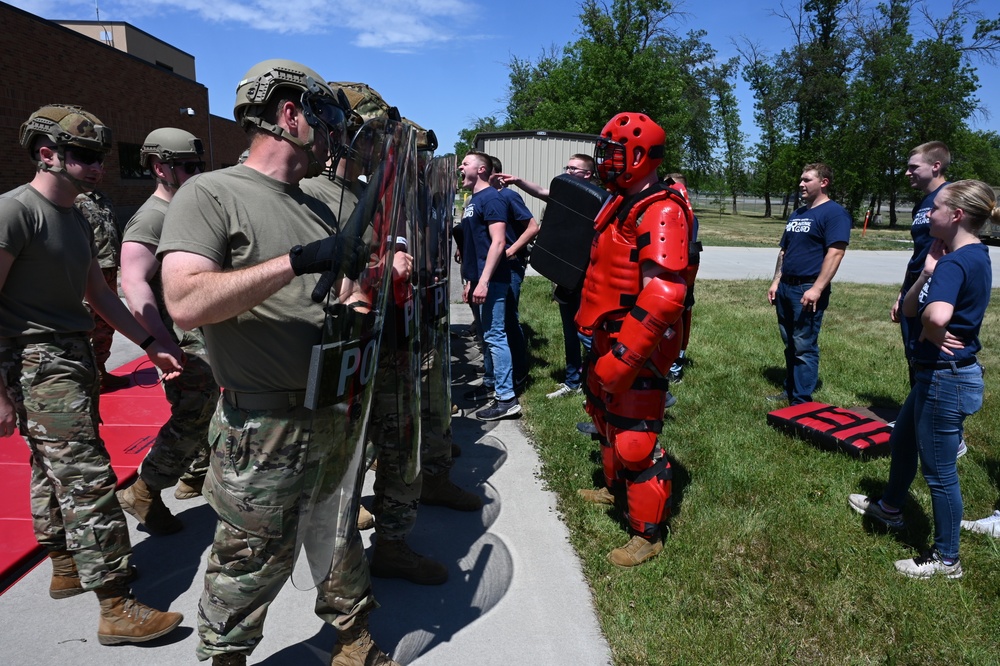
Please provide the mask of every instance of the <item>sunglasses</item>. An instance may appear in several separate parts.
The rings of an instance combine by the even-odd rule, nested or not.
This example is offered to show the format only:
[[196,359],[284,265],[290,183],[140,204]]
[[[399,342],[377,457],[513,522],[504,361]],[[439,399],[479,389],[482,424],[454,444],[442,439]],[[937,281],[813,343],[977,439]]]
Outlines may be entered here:
[[174,168],[179,168],[184,171],[185,174],[190,175],[203,172],[206,165],[205,161],[188,161],[190,162],[174,163]]
[[86,165],[92,165],[95,163],[99,163],[103,164],[105,157],[105,153],[98,151],[84,148],[74,147],[68,147],[66,150],[66,156],[78,163]]

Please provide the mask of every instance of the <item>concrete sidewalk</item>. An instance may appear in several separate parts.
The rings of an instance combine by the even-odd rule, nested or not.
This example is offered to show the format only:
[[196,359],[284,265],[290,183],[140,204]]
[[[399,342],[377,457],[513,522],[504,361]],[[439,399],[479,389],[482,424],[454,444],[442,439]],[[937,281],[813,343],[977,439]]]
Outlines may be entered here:
[[[472,406],[461,401],[465,381],[476,377],[461,339],[454,338],[456,404],[465,408],[453,421],[455,439],[464,453],[456,459],[451,478],[484,498],[484,510],[472,514],[422,506],[410,542],[415,550],[448,564],[450,580],[442,586],[425,587],[394,580],[373,579],[374,592],[382,607],[371,616],[372,633],[381,647],[401,663],[422,666],[541,664],[557,666],[599,666],[611,663],[610,651],[599,626],[588,587],[557,511],[555,497],[538,480],[539,459],[516,421],[483,423],[471,416]],[[182,627],[164,639],[138,646],[104,647],[97,643],[98,604],[93,593],[59,601],[48,598],[50,566],[46,560],[0,597],[0,662],[6,666],[53,664],[170,666],[195,663],[197,605],[215,523],[214,512],[201,500],[178,501],[166,490],[163,499],[185,524],[184,531],[165,537],[151,537],[127,517],[140,577],[133,587],[139,599],[156,607],[185,613]],[[265,636],[248,663],[293,666],[327,663],[337,634],[313,614],[314,592],[298,590],[289,582],[271,607],[265,626]],[[461,328],[472,320],[468,306],[456,302],[461,294],[460,280],[453,281],[452,324]],[[126,341],[116,341],[111,368],[138,356],[138,348]],[[369,473],[362,501],[370,506],[373,473]]]

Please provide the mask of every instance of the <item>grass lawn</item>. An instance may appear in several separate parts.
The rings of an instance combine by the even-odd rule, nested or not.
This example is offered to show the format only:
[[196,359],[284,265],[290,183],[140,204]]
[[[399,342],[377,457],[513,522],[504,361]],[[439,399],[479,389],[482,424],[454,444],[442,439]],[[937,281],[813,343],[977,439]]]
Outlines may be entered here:
[[[784,372],[782,350],[773,310],[765,301],[766,281],[699,281],[688,367],[660,440],[672,459],[674,511],[664,552],[635,570],[616,569],[604,557],[628,539],[619,510],[583,504],[575,490],[593,486],[600,473],[596,442],[576,431],[575,423],[586,420],[580,397],[547,400],[544,395],[563,379],[563,351],[557,306],[550,299],[550,283],[540,277],[526,279],[520,310],[531,339],[532,383],[524,398],[524,426],[543,459],[542,476],[555,494],[591,587],[617,665],[704,664],[999,664],[1000,656],[1000,540],[963,532],[961,553],[965,576],[959,580],[912,581],[895,573],[893,561],[915,555],[933,538],[929,492],[919,473],[904,513],[909,527],[897,535],[883,531],[849,509],[845,499],[850,492],[880,493],[888,474],[888,458],[861,462],[776,432],[767,426],[765,396],[779,391]],[[843,406],[899,407],[908,389],[898,330],[886,317],[896,286],[837,285],[820,335],[822,386],[815,399]],[[1000,416],[998,389],[1000,330],[996,305],[988,314],[983,333],[987,391],[984,408],[965,423],[970,452],[958,462],[967,518],[990,515],[1000,498]]]
[[[695,209],[699,219],[699,239],[706,246],[777,247],[785,225],[785,219],[780,217],[781,208],[774,210],[775,218],[765,219],[761,216],[720,214],[718,209]],[[908,219],[895,228],[870,226],[864,233],[860,226],[852,230],[850,250],[912,250],[912,242],[910,237]]]

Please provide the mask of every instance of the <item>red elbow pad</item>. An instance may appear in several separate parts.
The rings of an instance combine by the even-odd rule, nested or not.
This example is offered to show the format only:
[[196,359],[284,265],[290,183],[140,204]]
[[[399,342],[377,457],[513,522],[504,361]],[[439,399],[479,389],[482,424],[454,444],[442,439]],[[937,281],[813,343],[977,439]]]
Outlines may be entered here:
[[644,287],[637,299],[636,304],[623,321],[621,330],[611,351],[601,357],[594,366],[594,371],[605,390],[611,393],[617,393],[629,389],[647,360],[661,342],[664,336],[672,333],[670,327],[682,316],[687,286],[678,274],[670,274],[664,277],[654,279]]

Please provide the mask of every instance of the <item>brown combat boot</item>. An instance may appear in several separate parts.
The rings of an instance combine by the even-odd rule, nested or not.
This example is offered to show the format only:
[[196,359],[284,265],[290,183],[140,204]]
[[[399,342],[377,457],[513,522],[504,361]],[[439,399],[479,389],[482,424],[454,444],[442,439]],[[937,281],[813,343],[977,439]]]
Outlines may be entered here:
[[162,612],[139,603],[125,585],[109,585],[96,590],[100,605],[100,621],[98,631],[99,644],[108,645],[127,643],[138,643],[153,640],[169,633],[179,626],[183,619],[183,614],[172,612]]
[[162,501],[159,491],[149,488],[142,479],[138,478],[134,484],[125,489],[116,492],[116,496],[122,508],[145,526],[150,533],[157,535],[167,535],[180,531],[183,527],[183,523],[172,514]]
[[480,497],[457,486],[451,481],[447,472],[434,476],[423,476],[421,492],[419,502],[426,505],[441,506],[460,511],[476,511],[482,507],[482,501]]
[[618,567],[627,568],[639,565],[660,553],[663,548],[662,539],[658,536],[650,540],[635,534],[627,544],[611,551],[608,556],[609,561]]
[[[52,564],[52,578],[50,583],[49,592],[51,598],[56,599],[70,598],[84,592],[76,566],[71,554],[65,551],[53,551],[48,554]],[[123,580],[126,584],[130,584],[139,576],[136,567],[129,565],[127,576]]]
[[193,479],[189,481],[179,480],[176,486],[174,494],[176,499],[181,500],[193,499],[202,495],[202,490],[204,482],[204,477]]
[[372,513],[362,505],[359,504],[359,509],[358,513],[357,526],[357,530],[367,530],[375,527],[375,519]]
[[414,552],[403,539],[391,540],[378,537],[374,543],[370,566],[370,575],[381,578],[400,578],[419,585],[439,585],[445,583],[448,578],[447,568],[443,564]]
[[50,597],[54,599],[63,599],[78,595],[84,592],[75,563],[71,555],[65,551],[54,551],[49,553],[49,557],[52,563],[52,576],[49,589]]
[[585,502],[597,504],[611,505],[615,505],[615,499],[613,495],[605,486],[599,489],[578,489],[578,494]]
[[401,666],[378,648],[368,630],[367,616],[357,618],[352,628],[339,631],[337,642],[332,650],[330,666]]

